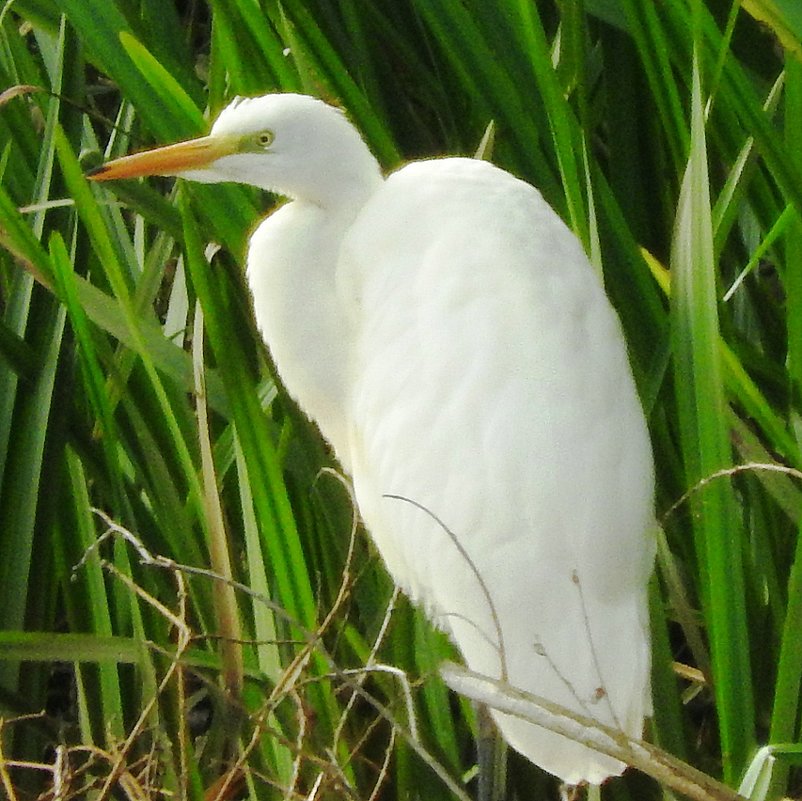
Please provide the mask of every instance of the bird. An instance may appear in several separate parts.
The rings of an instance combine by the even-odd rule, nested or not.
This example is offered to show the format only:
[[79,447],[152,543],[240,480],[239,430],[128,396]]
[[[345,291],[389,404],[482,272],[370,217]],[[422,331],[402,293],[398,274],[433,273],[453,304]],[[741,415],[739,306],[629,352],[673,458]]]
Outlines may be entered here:
[[[251,234],[245,268],[256,321],[285,389],[320,431],[351,480],[360,516],[393,580],[452,639],[469,669],[517,687],[638,738],[652,709],[647,591],[655,555],[653,458],[646,419],[638,396],[621,323],[577,237],[533,186],[487,161],[454,156],[413,161],[386,176],[360,133],[341,109],[306,94],[276,93],[234,100],[217,116],[207,136],[111,160],[89,175],[94,182],[161,174],[207,183],[238,181],[287,198]],[[598,784],[624,771],[624,763],[519,718],[490,710],[507,744],[567,784]]]

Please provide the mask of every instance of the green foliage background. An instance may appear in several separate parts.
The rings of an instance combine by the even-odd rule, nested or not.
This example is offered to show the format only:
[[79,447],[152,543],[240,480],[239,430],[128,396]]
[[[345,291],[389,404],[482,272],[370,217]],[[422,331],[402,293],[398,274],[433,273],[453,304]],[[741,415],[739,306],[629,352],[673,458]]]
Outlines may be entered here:
[[[451,649],[393,590],[364,534],[351,538],[352,505],[324,445],[278,387],[251,320],[241,269],[247,233],[272,200],[242,186],[179,186],[165,180],[92,188],[81,173],[99,158],[199,134],[232,96],[281,90],[311,92],[344,106],[388,171],[409,158],[475,151],[490,121],[496,125],[492,160],[537,185],[582,240],[603,275],[626,332],[655,448],[661,544],[653,595],[655,716],[648,736],[662,747],[736,787],[759,745],[775,745],[779,761],[754,798],[799,790],[790,766],[799,753],[802,611],[800,397],[802,382],[802,20],[796,0],[555,0],[174,0],[9,0],[0,11],[0,85],[23,88],[0,97],[0,753],[0,776],[7,794],[34,792],[48,782],[35,768],[12,767],[11,759],[52,764],[55,743],[70,747],[71,788],[112,777],[155,797],[162,790],[198,799],[218,779],[241,741],[244,782],[252,797],[447,798],[470,791],[475,723],[471,707],[448,694],[435,670]],[[521,760],[512,759],[507,797],[550,797],[553,783]],[[639,775],[605,786],[607,798],[653,798],[663,791]],[[226,574],[253,593],[159,562],[142,564],[143,549],[185,566]],[[188,725],[212,709],[212,727],[201,737]],[[74,668],[73,696],[64,701],[64,669]],[[222,247],[210,261],[203,250],[210,241]],[[697,670],[679,678],[672,661]],[[46,707],[49,716],[20,719]]]

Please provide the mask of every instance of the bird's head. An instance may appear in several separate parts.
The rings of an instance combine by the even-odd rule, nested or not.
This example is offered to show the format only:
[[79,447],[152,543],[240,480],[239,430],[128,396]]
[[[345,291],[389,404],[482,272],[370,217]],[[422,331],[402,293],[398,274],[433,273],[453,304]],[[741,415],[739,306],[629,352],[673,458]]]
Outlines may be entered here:
[[233,182],[249,184],[293,198],[305,200],[325,207],[364,199],[381,180],[378,164],[359,134],[341,111],[313,97],[288,93],[236,99],[220,113],[207,136],[131,155],[106,163],[89,174],[90,180],[103,181],[152,175],[179,176],[204,183]]

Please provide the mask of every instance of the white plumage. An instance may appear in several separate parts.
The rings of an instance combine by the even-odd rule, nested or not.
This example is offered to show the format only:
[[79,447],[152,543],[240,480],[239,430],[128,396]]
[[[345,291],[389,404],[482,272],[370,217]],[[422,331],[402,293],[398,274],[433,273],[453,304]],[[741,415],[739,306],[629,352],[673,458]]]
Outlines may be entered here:
[[[288,391],[319,426],[352,478],[361,515],[395,581],[451,635],[470,668],[509,682],[639,737],[650,708],[650,656],[646,591],[653,560],[652,518],[653,470],[647,429],[635,390],[620,325],[578,241],[534,188],[485,162],[456,158],[416,162],[382,180],[376,160],[342,113],[313,98],[288,94],[236,101],[221,114],[208,137],[215,157],[158,171],[206,181],[237,180],[279,192],[293,199],[261,223],[251,239],[247,270],[258,323]],[[624,768],[620,763],[521,720],[496,715],[502,733],[512,746],[567,783],[600,782]],[[130,157],[129,175],[149,171],[134,163],[142,155]],[[491,602],[501,624],[500,636],[493,623]]]

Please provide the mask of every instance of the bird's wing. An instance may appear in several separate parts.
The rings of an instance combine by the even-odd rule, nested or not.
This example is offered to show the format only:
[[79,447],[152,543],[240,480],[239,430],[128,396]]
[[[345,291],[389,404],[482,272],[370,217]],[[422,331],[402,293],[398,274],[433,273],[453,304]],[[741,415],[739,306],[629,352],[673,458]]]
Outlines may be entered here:
[[[486,163],[459,159],[415,163],[394,174],[361,213],[342,247],[339,281],[355,341],[350,404],[350,459],[359,509],[393,577],[452,634],[471,668],[497,677],[506,671],[511,683],[638,735],[648,708],[649,663],[645,589],[653,558],[651,452],[618,321],[578,242],[533,188]],[[511,744],[566,780],[599,780],[622,766],[511,718],[501,724]]]

